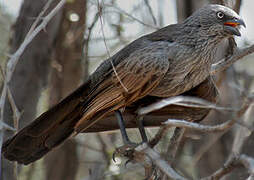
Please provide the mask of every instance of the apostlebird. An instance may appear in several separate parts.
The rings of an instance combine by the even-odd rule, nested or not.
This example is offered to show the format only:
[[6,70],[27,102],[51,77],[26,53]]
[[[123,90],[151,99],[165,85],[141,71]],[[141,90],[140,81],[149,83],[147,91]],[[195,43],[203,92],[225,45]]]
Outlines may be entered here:
[[[124,117],[133,119],[136,117],[135,110],[142,105],[147,105],[160,99],[185,94],[200,97],[212,101],[216,98],[216,91],[210,79],[210,67],[218,58],[216,54],[220,43],[235,35],[240,36],[239,28],[241,25],[245,26],[244,22],[237,13],[229,8],[219,5],[208,5],[195,12],[183,22],[167,26],[152,33],[141,37],[129,44],[113,56],[103,62],[81,87],[76,90],[51,109],[44,113],[29,125],[22,129],[15,135],[4,143],[2,148],[2,152],[5,158],[19,163],[26,164],[36,161],[73,134],[84,132],[91,132],[108,130],[120,128],[123,135],[125,131],[122,120]],[[188,120],[200,120],[209,112],[207,110],[170,106],[161,111],[152,113],[148,116],[144,116],[144,126],[158,125],[163,121],[168,119],[164,117],[181,117]],[[116,114],[119,124],[112,120],[112,114]],[[128,122],[126,127],[136,127],[135,123]],[[123,139],[128,144],[128,139]]]

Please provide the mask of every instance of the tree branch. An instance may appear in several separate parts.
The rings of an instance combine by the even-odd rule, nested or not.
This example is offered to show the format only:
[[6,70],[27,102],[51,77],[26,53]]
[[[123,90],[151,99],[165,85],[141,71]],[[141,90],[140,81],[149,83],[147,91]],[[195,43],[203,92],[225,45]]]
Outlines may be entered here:
[[174,131],[173,135],[170,139],[170,140],[167,150],[166,155],[165,153],[166,160],[172,164],[173,163],[175,158],[177,154],[178,149],[180,145],[182,139],[185,131],[187,129],[183,128],[176,127]]
[[26,38],[15,53],[12,55],[7,64],[6,74],[5,77],[4,86],[2,92],[0,101],[1,115],[0,121],[4,122],[3,121],[3,118],[4,106],[8,88],[8,85],[12,77],[12,75],[14,71],[20,57],[21,56],[28,45],[33,39],[41,30],[45,28],[48,23],[64,5],[66,0],[61,0],[55,8],[45,17],[44,18],[41,24],[36,28],[34,30],[29,37]]
[[154,137],[148,142],[149,146],[150,147],[152,148],[158,144],[161,139],[166,133],[168,129],[168,128],[167,126],[164,126],[160,127],[160,128]]
[[[151,25],[149,24],[144,23],[142,20],[140,20],[129,13],[125,11],[119,7],[113,4],[105,3],[102,4],[106,7],[109,7],[115,9],[117,12],[127,16],[128,17],[133,20],[147,27],[149,27],[154,29],[158,29],[161,27]],[[92,0],[88,1],[92,4],[97,4]]]
[[[8,85],[11,80],[13,73],[18,62],[20,57],[23,53],[26,48],[40,31],[45,28],[48,23],[56,14],[63,6],[65,4],[66,0],[61,0],[56,6],[48,15],[43,18],[43,20],[40,25],[35,28],[37,21],[33,28],[31,29],[36,28],[31,32],[29,32],[29,37],[28,34],[20,46],[14,54],[10,56],[10,58],[8,61],[5,74],[4,77],[4,82],[0,100],[0,153],[1,153],[3,138],[3,132],[5,129],[14,130],[12,127],[10,127],[4,123],[3,114],[4,116],[4,108],[7,96],[9,97],[10,103],[15,116],[14,123],[17,131],[18,121],[20,114],[16,106],[13,98],[9,89]],[[1,173],[0,171],[0,176],[2,176]],[[17,168],[15,168],[15,173]]]
[[222,59],[222,60],[215,64],[213,64],[210,71],[211,75],[213,75],[219,72],[223,71],[229,67],[234,63],[244,57],[248,55],[253,53],[254,51],[254,45],[250,45],[252,46],[242,49],[237,49],[235,53],[231,56],[230,56],[227,58]]
[[174,97],[166,98],[159,101],[148,106],[139,108],[137,111],[138,115],[142,115],[147,114],[151,112],[155,111],[167,106],[172,105],[178,105],[188,107],[203,108],[221,110],[223,110],[234,111],[238,109],[223,107],[220,106],[205,100],[200,98],[188,96],[176,96]]
[[201,179],[202,180],[218,180],[227,174],[231,172],[236,168],[240,167],[241,166],[245,167],[248,171],[249,171],[250,175],[248,179],[248,180],[254,177],[254,160],[253,158],[248,156],[244,154],[240,154],[242,155],[232,155],[223,166],[223,167],[216,171],[216,172],[209,176]]
[[156,25],[157,23],[156,19],[153,12],[151,7],[148,1],[149,0],[144,0],[145,4],[146,5],[151,16],[154,24]]
[[236,157],[231,157],[231,158],[227,160],[227,162],[223,165],[224,166],[216,171],[216,172],[209,176],[201,179],[202,180],[218,180],[225,175],[231,172],[237,167],[239,167],[239,164],[236,163],[237,159]]
[[170,119],[163,123],[164,124],[168,126],[175,127],[177,127],[186,128],[198,131],[210,133],[216,132],[220,132],[226,130],[230,128],[235,124],[236,121],[235,117],[234,119],[227,121],[221,124],[212,126],[199,124],[198,123],[190,122],[184,120],[180,120]]
[[144,147],[144,153],[151,158],[152,162],[162,171],[170,178],[173,180],[185,180],[187,179],[183,177],[176,172],[167,162],[168,161],[163,160],[157,152],[150,148],[146,145]]

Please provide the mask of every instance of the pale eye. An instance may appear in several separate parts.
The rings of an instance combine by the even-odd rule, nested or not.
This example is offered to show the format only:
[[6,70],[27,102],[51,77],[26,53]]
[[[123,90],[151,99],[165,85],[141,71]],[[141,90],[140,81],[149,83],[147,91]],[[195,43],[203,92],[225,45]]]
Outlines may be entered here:
[[218,13],[217,11],[217,16],[220,20],[221,19],[224,17],[224,13],[220,11]]

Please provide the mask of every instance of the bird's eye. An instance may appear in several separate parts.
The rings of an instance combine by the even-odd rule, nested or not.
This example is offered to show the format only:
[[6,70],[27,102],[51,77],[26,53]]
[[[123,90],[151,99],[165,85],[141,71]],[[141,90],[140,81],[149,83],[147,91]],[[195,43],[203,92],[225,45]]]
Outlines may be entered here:
[[218,19],[222,19],[224,17],[224,13],[220,11],[216,13],[218,14],[217,15]]

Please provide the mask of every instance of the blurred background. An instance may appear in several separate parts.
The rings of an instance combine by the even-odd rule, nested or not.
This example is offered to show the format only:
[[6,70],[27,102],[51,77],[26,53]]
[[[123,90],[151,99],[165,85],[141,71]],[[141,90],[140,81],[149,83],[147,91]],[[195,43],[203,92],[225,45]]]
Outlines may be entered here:
[[[16,67],[10,86],[16,105],[22,114],[18,125],[21,129],[39,115],[58,102],[79,86],[95,69],[101,62],[132,41],[145,34],[172,23],[180,22],[197,9],[209,3],[215,3],[224,4],[234,9],[241,15],[247,25],[247,29],[241,29],[242,37],[236,39],[238,47],[245,47],[254,43],[253,0],[127,0],[68,0],[61,11],[54,17],[43,31],[39,33],[25,50]],[[30,165],[16,167],[6,159],[2,161],[2,180],[9,180],[34,180],[98,180],[102,179],[113,180],[144,179],[144,174],[142,166],[138,164],[129,164],[125,168],[123,158],[117,158],[116,162],[112,162],[112,154],[116,148],[122,144],[118,131],[110,132],[83,134],[65,143],[50,153],[44,158]],[[234,128],[227,132],[212,134],[205,134],[194,132],[187,132],[180,150],[178,160],[175,166],[192,179],[207,176],[223,165],[228,156],[234,142],[236,130]],[[8,59],[17,49],[25,38],[32,24],[47,5],[46,15],[59,1],[57,0],[0,0],[0,62],[3,71]],[[250,92],[252,88],[253,64],[253,55],[250,55],[228,70],[217,76],[217,84],[220,91],[220,98],[221,104],[233,107],[239,104],[240,88]],[[224,122],[230,118],[230,113],[213,112],[202,122],[206,124],[214,124]],[[246,154],[254,156],[254,144],[251,132],[243,150]],[[10,104],[6,103],[4,115],[4,120],[13,127],[13,116]],[[245,179],[248,172],[242,169],[227,177],[229,179]],[[160,152],[167,151],[165,146],[171,133],[170,129],[167,135],[156,148]],[[129,130],[134,141],[139,142],[140,138],[137,130]],[[158,128],[151,128],[147,130],[149,137],[153,137]],[[5,132],[5,138],[11,135],[11,132]],[[253,128],[253,118],[248,123]],[[237,88],[232,88],[232,83],[237,84]],[[251,111],[248,116],[253,117]],[[1,76],[1,85],[4,80]]]

